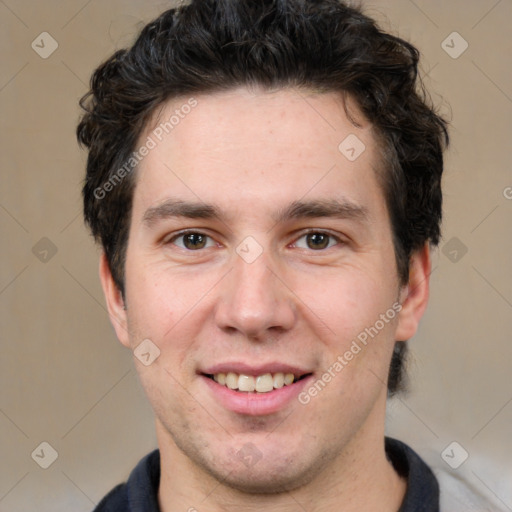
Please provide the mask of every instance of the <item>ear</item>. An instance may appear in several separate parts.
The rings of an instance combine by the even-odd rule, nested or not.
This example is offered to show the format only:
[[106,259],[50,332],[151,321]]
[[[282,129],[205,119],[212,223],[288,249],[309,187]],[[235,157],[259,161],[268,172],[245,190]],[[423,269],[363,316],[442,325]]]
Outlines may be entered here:
[[423,248],[414,252],[410,259],[409,270],[409,282],[401,288],[400,300],[402,307],[398,319],[398,324],[395,337],[396,341],[406,341],[413,337],[417,330],[420,320],[424,313],[428,302],[429,294],[429,282],[431,270],[430,245],[426,243]]
[[122,344],[129,348],[130,346],[127,323],[127,316],[124,301],[121,292],[114,281],[106,255],[102,250],[99,266],[99,273],[101,283],[105,297],[110,320],[116,332],[117,337]]

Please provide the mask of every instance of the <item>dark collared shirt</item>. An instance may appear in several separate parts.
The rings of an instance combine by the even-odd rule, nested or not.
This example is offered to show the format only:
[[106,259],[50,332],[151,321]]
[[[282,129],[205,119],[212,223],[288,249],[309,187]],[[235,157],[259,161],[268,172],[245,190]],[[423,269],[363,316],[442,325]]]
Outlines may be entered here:
[[[407,480],[408,484],[404,500],[398,512],[439,512],[439,487],[436,479],[431,470],[415,452],[402,442],[386,437],[385,444],[386,452],[396,471]],[[116,487],[100,502],[94,512],[160,512],[157,499],[160,476],[160,454],[158,449],[143,458],[132,472],[127,482]]]

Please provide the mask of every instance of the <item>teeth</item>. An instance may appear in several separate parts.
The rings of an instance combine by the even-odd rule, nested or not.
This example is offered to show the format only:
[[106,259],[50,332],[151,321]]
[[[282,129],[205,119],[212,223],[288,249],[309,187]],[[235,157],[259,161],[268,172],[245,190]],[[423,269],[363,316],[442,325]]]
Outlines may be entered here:
[[278,373],[274,375],[273,380],[273,387],[277,389],[282,388],[284,385],[284,374],[282,373]]
[[255,387],[256,391],[262,393],[269,392],[273,390],[273,378],[271,374],[266,374],[256,378],[256,382]]
[[236,390],[234,389],[238,389],[238,378],[236,374],[232,373],[228,373],[226,376],[226,386],[231,389]]
[[238,380],[238,390],[241,391],[247,392],[251,392],[255,390],[255,382],[254,377],[240,374]]
[[232,372],[226,373],[218,373],[213,376],[214,380],[221,385],[224,385],[230,389],[245,392],[255,392],[264,393],[272,391],[274,389],[279,389],[286,385],[291,385],[296,379],[293,373],[279,373],[271,374],[269,373],[258,376],[252,376],[241,374],[236,374]]

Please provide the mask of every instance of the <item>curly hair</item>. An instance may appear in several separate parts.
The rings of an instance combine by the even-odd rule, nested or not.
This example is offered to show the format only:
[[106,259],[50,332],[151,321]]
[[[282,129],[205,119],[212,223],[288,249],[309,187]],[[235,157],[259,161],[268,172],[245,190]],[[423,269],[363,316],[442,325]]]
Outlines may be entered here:
[[[83,190],[84,217],[96,240],[100,242],[107,257],[115,284],[124,296],[124,267],[136,173],[126,171],[119,180],[119,171],[133,155],[137,142],[157,108],[170,99],[195,94],[227,90],[240,86],[261,86],[271,90],[294,87],[321,92],[337,92],[354,100],[361,111],[374,128],[380,143],[384,171],[378,174],[390,216],[398,275],[403,284],[408,281],[410,255],[426,243],[439,244],[442,213],[441,179],[443,168],[443,152],[449,141],[446,122],[431,105],[418,74],[419,51],[409,43],[379,29],[375,21],[363,14],[361,9],[336,0],[193,0],[188,4],[167,11],[145,26],[131,48],[117,51],[93,73],[90,91],[79,101],[84,112],[77,129],[78,142],[88,148],[87,172]],[[397,340],[389,375],[388,388],[390,395],[399,389],[403,380],[403,360],[406,349],[405,340]],[[115,186],[103,187],[116,178]]]

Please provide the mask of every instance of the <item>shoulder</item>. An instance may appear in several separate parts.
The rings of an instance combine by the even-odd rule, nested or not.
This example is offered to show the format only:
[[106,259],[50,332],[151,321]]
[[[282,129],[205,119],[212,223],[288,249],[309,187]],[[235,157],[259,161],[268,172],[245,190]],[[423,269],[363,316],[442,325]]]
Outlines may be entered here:
[[127,482],[118,485],[107,494],[96,507],[93,512],[129,512],[133,510],[139,510],[140,504],[146,504],[144,510],[151,512],[158,512],[158,492],[160,476],[160,455],[159,450],[155,450],[142,458],[131,473]]
[[417,453],[408,446],[400,441],[390,438],[386,438],[385,443],[387,456],[398,474],[407,480],[407,489],[405,497],[399,512],[439,512],[439,505],[440,495],[438,482],[434,474],[430,468],[421,458]]
[[127,491],[127,487],[125,483],[118,485],[107,494],[96,507],[93,512],[116,512],[123,511],[127,510],[128,502]]

